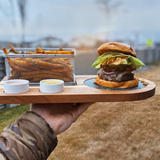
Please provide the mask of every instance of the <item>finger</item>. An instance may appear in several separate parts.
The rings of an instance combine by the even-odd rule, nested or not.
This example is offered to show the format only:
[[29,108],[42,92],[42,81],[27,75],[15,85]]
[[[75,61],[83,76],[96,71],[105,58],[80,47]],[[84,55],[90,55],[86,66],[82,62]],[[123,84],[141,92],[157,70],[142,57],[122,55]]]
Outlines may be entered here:
[[82,103],[77,109],[77,110],[79,117],[83,112],[87,110],[89,106],[93,104],[94,103]]
[[78,107],[82,104],[80,103],[79,103],[74,104]]
[[32,104],[28,104],[30,105],[30,111],[32,111]]

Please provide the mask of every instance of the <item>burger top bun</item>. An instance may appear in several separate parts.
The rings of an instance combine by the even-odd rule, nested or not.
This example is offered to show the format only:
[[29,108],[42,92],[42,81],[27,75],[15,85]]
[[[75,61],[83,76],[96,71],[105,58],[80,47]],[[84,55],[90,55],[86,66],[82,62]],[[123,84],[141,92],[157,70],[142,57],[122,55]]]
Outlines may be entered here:
[[129,55],[133,56],[137,58],[135,51],[128,45],[123,43],[113,42],[109,43],[106,43],[100,46],[97,51],[98,51],[99,55],[102,55],[104,53],[113,51],[111,52],[119,52]]

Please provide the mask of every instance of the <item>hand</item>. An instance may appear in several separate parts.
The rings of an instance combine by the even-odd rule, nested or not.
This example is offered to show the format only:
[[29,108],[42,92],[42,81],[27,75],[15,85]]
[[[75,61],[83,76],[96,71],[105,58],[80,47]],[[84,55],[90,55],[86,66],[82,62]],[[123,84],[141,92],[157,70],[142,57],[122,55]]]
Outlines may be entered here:
[[71,125],[71,124],[75,122],[80,115],[85,111],[86,111],[91,104],[94,104],[92,103],[83,103],[79,105],[81,106],[77,106],[76,104],[31,104],[30,107],[31,111],[35,112],[36,113],[42,117],[48,123],[52,129],[56,134],[59,134],[63,132],[68,129]]

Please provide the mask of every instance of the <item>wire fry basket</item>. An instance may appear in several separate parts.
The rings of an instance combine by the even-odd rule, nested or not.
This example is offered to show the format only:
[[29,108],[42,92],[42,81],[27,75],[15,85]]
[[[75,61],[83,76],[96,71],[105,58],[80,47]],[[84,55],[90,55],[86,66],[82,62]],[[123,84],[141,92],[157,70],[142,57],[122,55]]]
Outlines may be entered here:
[[[64,48],[63,51],[74,51],[74,54],[27,54],[28,51],[32,52],[36,52],[36,48],[15,48],[18,52],[18,54],[13,53],[12,50],[7,51],[10,53],[4,55],[5,59],[5,63],[7,80],[12,79],[24,79],[29,80],[30,84],[37,85],[41,80],[46,79],[59,79],[64,80],[64,85],[74,85],[76,84],[75,79],[75,73],[74,75],[75,70],[74,57],[76,53],[76,51],[72,48]],[[43,50],[47,51],[52,50],[57,51],[60,49],[58,48],[43,48]]]

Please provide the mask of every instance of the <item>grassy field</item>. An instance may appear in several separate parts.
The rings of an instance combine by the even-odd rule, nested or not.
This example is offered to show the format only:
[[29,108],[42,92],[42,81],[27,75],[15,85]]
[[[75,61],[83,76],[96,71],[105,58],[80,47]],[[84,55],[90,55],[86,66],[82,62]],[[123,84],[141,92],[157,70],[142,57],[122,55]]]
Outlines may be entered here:
[[118,102],[95,103],[72,125],[70,129],[63,133],[58,136],[59,143],[48,159],[49,160],[90,160],[125,160],[123,159],[132,160],[159,160],[160,158],[160,92],[160,64],[157,64],[157,66],[145,71],[137,72],[135,76],[145,78],[152,81],[156,83],[156,95],[151,98],[145,100],[132,102]]
[[13,122],[21,115],[27,111],[29,110],[29,105],[27,104],[23,105],[21,105],[17,107],[2,109],[0,111],[0,133],[2,132],[3,128],[7,126]]
[[[92,160],[136,160],[134,159],[143,160],[160,160],[160,74],[160,65],[157,66],[145,71],[137,72],[136,76],[148,79],[156,83],[157,86],[156,91],[156,95],[153,97],[145,100],[132,102],[117,102],[96,103],[91,106],[70,128],[70,129],[63,133],[58,136],[59,143],[48,159],[49,160]],[[21,106],[9,109],[0,110],[0,132],[6,126],[13,122],[16,119],[23,113],[29,109],[29,105],[21,105]]]

